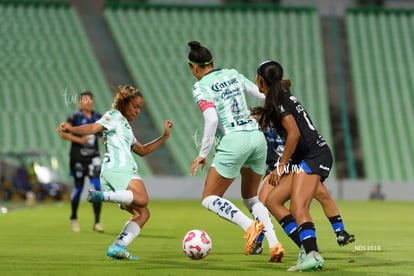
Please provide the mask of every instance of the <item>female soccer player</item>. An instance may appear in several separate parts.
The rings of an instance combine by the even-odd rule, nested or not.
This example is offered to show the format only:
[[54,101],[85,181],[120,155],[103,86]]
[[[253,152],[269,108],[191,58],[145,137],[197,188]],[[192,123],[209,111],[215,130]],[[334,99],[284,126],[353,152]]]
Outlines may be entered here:
[[139,90],[130,86],[121,86],[114,99],[112,110],[106,112],[101,119],[94,123],[75,127],[70,126],[65,122],[59,125],[57,129],[60,132],[71,133],[82,135],[88,135],[100,132],[102,131],[104,136],[105,150],[105,157],[102,164],[101,181],[104,191],[89,190],[88,201],[93,202],[110,202],[119,203],[121,208],[132,214],[130,220],[126,222],[120,234],[116,240],[109,248],[107,252],[107,256],[114,259],[122,259],[137,260],[138,258],[130,254],[126,248],[139,234],[150,216],[149,210],[147,206],[148,202],[148,195],[143,181],[138,172],[137,165],[133,157],[132,152],[140,156],[144,156],[155,150],[169,138],[170,134],[170,129],[173,125],[172,121],[166,120],[164,124],[164,134],[158,138],[146,144],[142,144],[136,140],[130,124],[139,114],[144,103],[143,97]]
[[[297,230],[297,225],[289,211],[284,205],[290,198],[291,182],[292,177],[288,177],[288,179],[283,179],[283,188],[281,182],[276,186],[269,185],[269,178],[268,176],[278,164],[284,150],[285,142],[277,133],[273,128],[268,127],[263,132],[267,141],[267,154],[266,163],[268,167],[263,181],[260,188],[259,199],[261,202],[265,203],[267,196],[272,189],[277,189],[278,200],[273,199],[272,203],[269,203],[274,211],[273,212],[276,218],[289,237],[299,246],[300,246],[299,236]],[[355,236],[346,231],[342,218],[334,201],[323,183],[321,182],[317,189],[314,197],[322,206],[324,212],[330,223],[335,234],[338,245],[343,246],[355,241]],[[291,83],[289,79],[282,79],[282,87],[285,89],[290,89]],[[252,111],[252,115],[256,117],[254,108]],[[285,172],[285,177],[287,177]]]
[[[274,186],[278,185],[281,178],[285,173],[292,177],[290,192],[290,210],[297,223],[300,242],[306,253],[305,258],[299,258],[297,264],[291,267],[288,271],[303,271],[322,268],[325,261],[319,253],[315,229],[309,210],[311,202],[320,183],[328,177],[332,164],[332,157],[331,152],[326,142],[316,129],[305,109],[301,104],[282,83],[283,69],[281,65],[274,61],[267,61],[260,64],[257,70],[256,81],[259,90],[266,95],[264,107],[256,109],[259,119],[260,129],[275,128],[280,137],[285,140],[285,147],[277,165],[268,176],[269,183]],[[269,210],[273,215],[272,203],[278,196],[276,189],[272,189],[266,200],[266,205],[269,204]],[[289,170],[294,170],[291,174]]]
[[[261,202],[266,202],[267,195],[274,189],[276,189],[277,198],[268,203],[268,209],[272,208],[273,214],[289,237],[300,247],[300,241],[296,222],[290,212],[284,205],[286,201],[290,199],[290,195],[292,175],[286,175],[286,172],[279,182],[279,185],[275,186],[270,185],[268,176],[278,164],[284,149],[284,142],[272,128],[268,128],[265,132],[265,136],[268,143],[268,152],[266,162],[268,166],[259,194],[259,198]],[[355,241],[355,236],[346,231],[342,218],[334,201],[322,181],[318,186],[314,197],[321,205],[325,214],[329,221],[336,236],[336,239],[339,246],[343,246]],[[290,171],[290,174],[294,173]]]
[[[208,172],[202,196],[202,206],[215,213],[221,217],[240,226],[245,232],[246,243],[244,251],[245,254],[252,254],[256,246],[257,239],[264,227],[265,233],[270,245],[270,261],[280,262],[285,252],[275,235],[274,228],[266,208],[258,199],[257,192],[261,177],[265,171],[266,141],[263,135],[258,129],[257,121],[250,117],[250,112],[245,99],[245,92],[250,93],[258,98],[262,98],[255,84],[248,80],[234,69],[214,69],[213,60],[211,52],[197,41],[192,41],[188,43],[191,49],[188,56],[191,72],[198,81],[193,85],[193,96],[204,117],[204,129],[202,142],[198,157],[194,161],[191,167],[192,176],[197,172],[199,165],[204,169],[207,157],[215,140],[219,139],[216,148],[216,153],[212,164]],[[243,213],[231,202],[223,197],[225,192],[239,174],[241,174],[241,192],[244,204],[258,220],[252,220]]]

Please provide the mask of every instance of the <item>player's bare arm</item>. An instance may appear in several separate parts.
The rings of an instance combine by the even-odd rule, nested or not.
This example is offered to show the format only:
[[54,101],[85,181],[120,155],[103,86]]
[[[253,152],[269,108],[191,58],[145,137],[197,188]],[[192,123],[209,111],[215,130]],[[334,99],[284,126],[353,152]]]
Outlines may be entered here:
[[95,134],[99,132],[103,131],[104,127],[101,125],[97,123],[87,124],[79,126],[70,126],[72,125],[66,122],[63,122],[58,126],[57,131],[61,133],[68,133],[82,135],[86,135]]
[[140,156],[144,156],[150,153],[160,146],[162,144],[169,138],[170,134],[170,130],[173,126],[173,122],[170,120],[166,120],[164,124],[164,134],[156,139],[150,142],[143,145],[138,141],[135,142],[133,146],[133,152]]

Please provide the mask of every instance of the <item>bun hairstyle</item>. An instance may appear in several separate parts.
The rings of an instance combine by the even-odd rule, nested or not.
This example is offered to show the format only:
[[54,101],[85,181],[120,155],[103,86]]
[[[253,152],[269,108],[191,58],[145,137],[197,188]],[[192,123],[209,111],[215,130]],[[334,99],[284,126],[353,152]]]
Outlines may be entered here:
[[198,41],[191,41],[187,43],[190,48],[190,51],[188,55],[188,61],[190,65],[192,64],[196,64],[202,67],[208,66],[209,65],[213,65],[213,58],[211,53],[208,48],[202,46],[200,42]]
[[118,110],[123,114],[124,110],[126,106],[132,99],[136,97],[139,97],[144,98],[139,90],[139,89],[129,85],[122,85],[124,86],[119,86],[112,105],[112,108]]

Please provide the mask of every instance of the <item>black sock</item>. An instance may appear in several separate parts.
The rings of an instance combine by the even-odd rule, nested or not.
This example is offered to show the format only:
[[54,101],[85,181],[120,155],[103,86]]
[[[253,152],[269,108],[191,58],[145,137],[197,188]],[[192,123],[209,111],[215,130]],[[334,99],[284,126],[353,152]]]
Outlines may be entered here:
[[299,248],[301,246],[299,235],[297,223],[292,215],[288,215],[283,218],[279,222],[281,226],[285,232],[295,243]]
[[95,202],[97,203],[93,203],[93,209],[94,213],[95,223],[99,223],[100,221],[100,216],[102,203],[100,202]]
[[316,241],[316,237],[315,228],[313,222],[306,222],[299,226],[298,230],[300,239],[303,246],[307,254],[312,251],[317,251],[318,253],[318,247]]
[[331,224],[332,228],[336,234],[344,230],[344,225],[342,219],[340,215],[335,216],[329,217],[328,218]]

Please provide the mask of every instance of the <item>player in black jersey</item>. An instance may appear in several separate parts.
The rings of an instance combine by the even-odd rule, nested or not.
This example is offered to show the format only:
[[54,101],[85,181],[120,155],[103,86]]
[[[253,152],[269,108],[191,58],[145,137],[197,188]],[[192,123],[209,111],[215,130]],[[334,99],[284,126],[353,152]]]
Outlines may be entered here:
[[[309,210],[311,202],[320,183],[328,177],[332,164],[332,157],[330,149],[324,139],[319,133],[313,124],[311,119],[302,105],[290,92],[287,86],[282,83],[283,69],[281,65],[274,61],[265,61],[257,69],[256,82],[260,90],[266,97],[264,106],[255,109],[254,113],[258,118],[260,127],[264,130],[270,127],[274,128],[284,142],[285,147],[278,163],[274,169],[268,176],[270,185],[276,186],[284,175],[292,177],[290,192],[290,210],[297,223],[300,242],[306,253],[306,257],[300,257],[296,265],[291,267],[287,271],[303,271],[322,268],[325,262],[319,252],[316,237],[316,231]],[[273,188],[266,200],[269,211],[274,215],[275,211],[272,207],[272,201],[277,200],[278,195]]]
[[[287,181],[292,178],[286,179],[281,179],[278,186],[274,187],[269,185],[269,180],[267,176],[270,174],[277,165],[285,147],[283,139],[279,136],[273,128],[269,127],[263,131],[266,138],[268,147],[267,154],[266,163],[268,167],[259,193],[259,197],[260,201],[265,202],[267,196],[273,188],[277,189],[277,192],[279,201],[272,201],[270,204],[274,206],[274,210],[278,209],[277,214],[274,214],[276,218],[282,226],[288,236],[299,246],[300,246],[299,236],[297,232],[297,225],[289,211],[284,205],[290,197],[290,191],[291,183]],[[324,212],[331,224],[332,228],[335,232],[338,245],[343,246],[355,241],[355,236],[346,231],[342,218],[334,201],[323,183],[321,182],[315,194],[315,198],[322,206]],[[291,85],[290,79],[282,79],[282,85],[289,89]],[[283,188],[281,184],[286,185]]]
[[[272,172],[279,162],[279,159],[282,155],[284,148],[284,141],[276,134],[272,128],[268,128],[264,133],[268,143],[268,150],[266,162],[268,166],[261,188],[259,195],[259,199],[263,202],[265,202],[268,195],[272,189],[277,189],[277,192],[279,201],[273,201],[269,204],[275,206],[273,210],[278,209],[278,213],[274,214],[276,218],[282,226],[288,236],[300,247],[300,242],[296,223],[288,210],[284,205],[286,201],[290,198],[290,190],[291,184],[289,181],[291,177],[287,179],[282,178],[278,186],[274,187],[269,185],[267,176]],[[324,183],[321,182],[316,191],[314,197],[322,206],[324,212],[331,224],[332,228],[335,232],[338,245],[343,246],[355,241],[355,236],[346,231],[342,218],[336,205],[325,186]],[[275,208],[278,203],[279,207]]]
[[[101,190],[100,179],[99,180],[101,162],[98,144],[99,135],[80,136],[62,132],[60,137],[71,141],[70,156],[70,170],[71,174],[74,178],[75,187],[71,195],[71,214],[70,219],[73,232],[80,232],[80,227],[77,218],[77,213],[84,184],[86,176],[87,177],[96,190]],[[79,110],[71,114],[67,119],[67,123],[73,126],[77,126],[96,122],[102,115],[93,110],[94,102],[93,94],[89,91],[85,91],[79,95],[78,104],[80,108]],[[93,226],[93,230],[99,232],[103,232],[103,228],[100,222],[101,207],[102,203],[94,203],[93,206],[94,217],[95,221]]]

